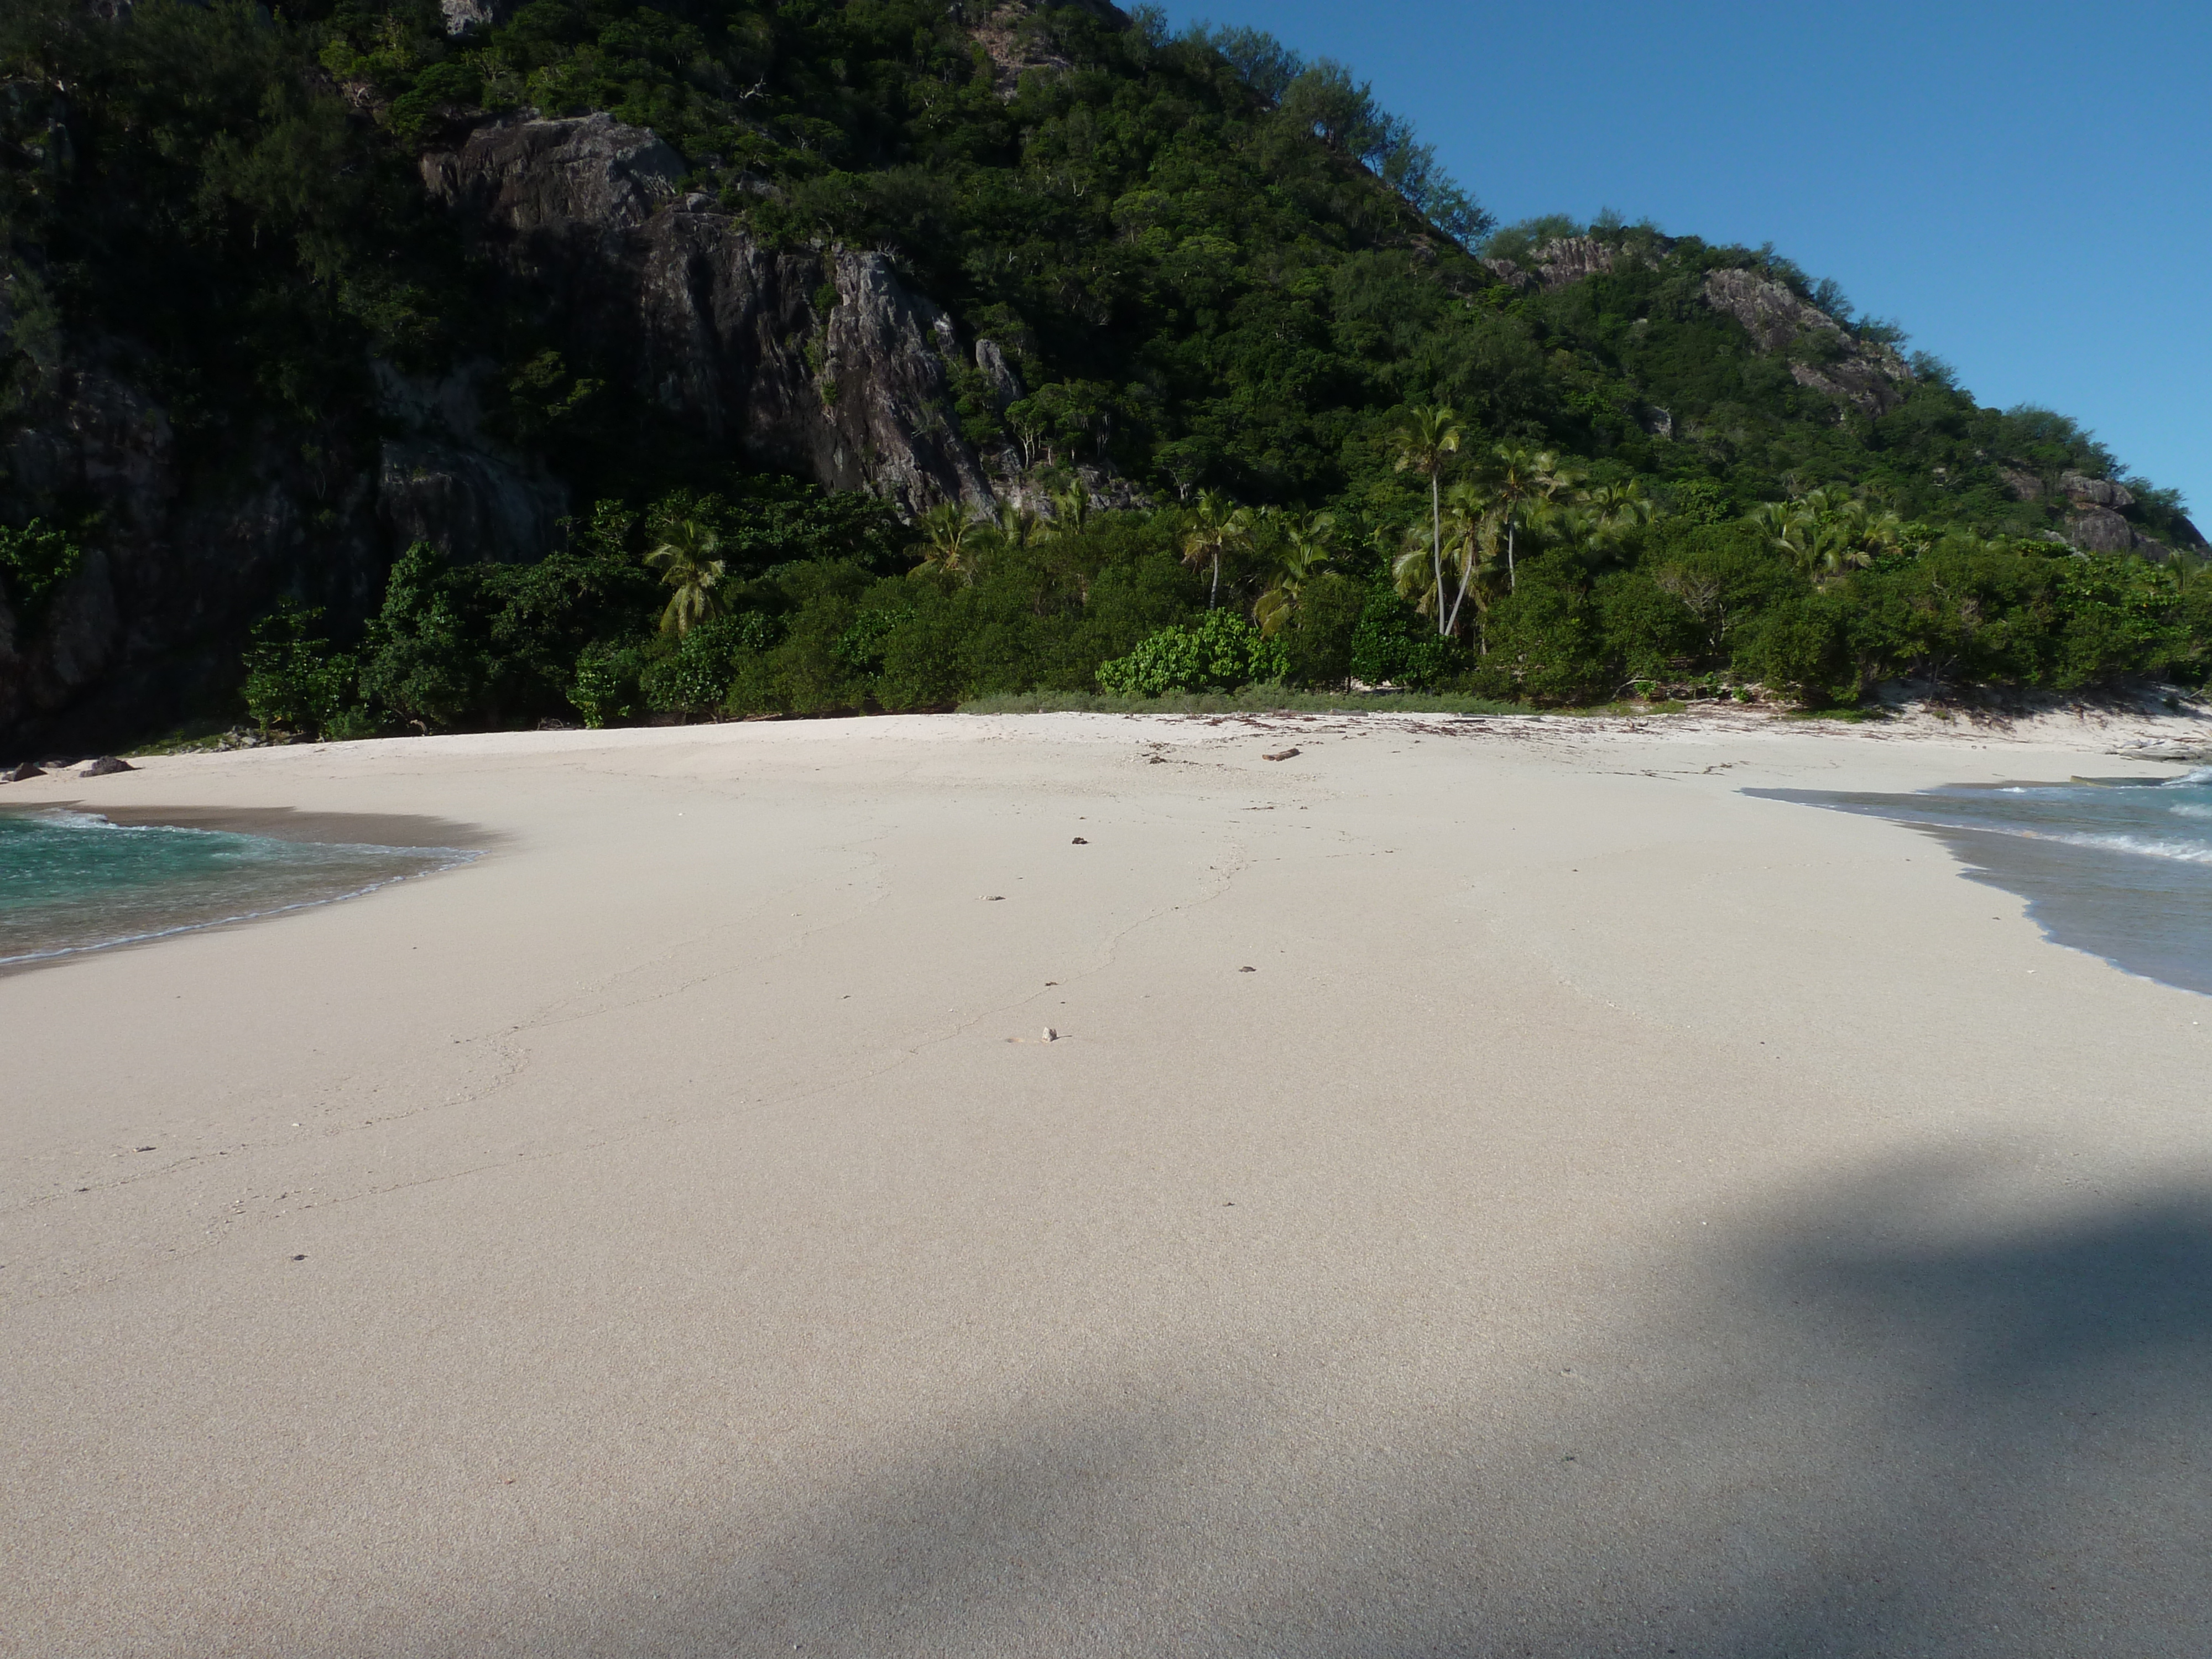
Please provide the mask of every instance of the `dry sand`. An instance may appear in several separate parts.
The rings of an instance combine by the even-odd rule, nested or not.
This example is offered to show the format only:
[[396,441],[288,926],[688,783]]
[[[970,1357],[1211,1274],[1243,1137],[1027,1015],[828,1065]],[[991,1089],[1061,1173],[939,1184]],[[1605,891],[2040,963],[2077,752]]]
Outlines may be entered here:
[[151,761],[132,775],[12,787],[0,804],[374,813],[467,823],[492,847],[475,866],[354,902],[0,979],[2,1649],[23,1655],[2200,1655],[2212,1650],[2212,1139],[2206,1122],[2207,1003],[2058,947],[1916,831],[1737,793],[1745,786],[1877,788],[2122,769],[2088,727],[2015,735],[1518,722],[1176,721],[1054,715],[471,738]]

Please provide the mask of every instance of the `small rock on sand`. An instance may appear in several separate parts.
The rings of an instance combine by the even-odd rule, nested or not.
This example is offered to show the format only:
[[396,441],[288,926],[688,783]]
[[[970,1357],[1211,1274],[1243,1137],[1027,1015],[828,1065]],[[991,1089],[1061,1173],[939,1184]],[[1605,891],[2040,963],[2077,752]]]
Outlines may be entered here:
[[1296,757],[1302,752],[1297,747],[1292,747],[1279,752],[1264,754],[1262,759],[1271,762],[1279,762]]
[[138,769],[130,763],[114,757],[102,757],[94,760],[79,774],[80,777],[91,778],[131,771]]
[[32,763],[25,762],[11,769],[0,772],[0,781],[11,782],[27,781],[46,775],[46,769]]

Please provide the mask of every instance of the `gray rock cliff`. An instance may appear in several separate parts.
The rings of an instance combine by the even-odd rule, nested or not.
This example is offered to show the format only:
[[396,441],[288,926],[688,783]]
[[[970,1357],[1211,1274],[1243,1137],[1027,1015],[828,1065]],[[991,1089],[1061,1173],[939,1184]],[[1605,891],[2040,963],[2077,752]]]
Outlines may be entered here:
[[[249,624],[284,595],[325,607],[341,637],[374,613],[392,557],[418,539],[465,561],[532,561],[555,546],[570,492],[540,461],[491,435],[478,404],[495,366],[465,362],[430,380],[364,362],[359,405],[313,430],[245,425],[183,441],[128,341],[70,337],[45,316],[22,323],[15,290],[39,251],[20,247],[0,273],[0,362],[16,361],[16,394],[0,417],[0,524],[82,524],[82,564],[36,606],[0,585],[0,760],[50,748],[107,748],[221,705],[234,691]],[[618,367],[629,390],[736,460],[800,473],[828,487],[872,489],[912,512],[950,498],[988,510],[993,485],[954,421],[946,362],[966,351],[950,319],[873,252],[764,247],[709,198],[682,191],[683,160],[652,133],[598,117],[491,125],[422,162],[425,187],[455,216],[455,230],[549,318]]]
[[1914,379],[1911,369],[1893,348],[1852,337],[1835,319],[1784,285],[1739,268],[1709,272],[1703,285],[1703,297],[1711,308],[1741,323],[1761,353],[1791,352],[1790,373],[1798,384],[1826,394],[1870,416],[1883,414],[1904,403]]
[[1487,258],[1482,263],[1502,281],[1518,289],[1554,291],[1592,276],[1611,271],[1636,258],[1631,252],[1589,236],[1554,239],[1534,251],[1529,268],[1504,258]]
[[873,489],[911,513],[950,498],[987,507],[994,497],[981,467],[954,425],[946,362],[960,349],[951,319],[906,285],[884,256],[840,249],[790,251],[765,247],[708,196],[680,193],[681,158],[650,133],[598,114],[576,119],[523,121],[477,129],[456,151],[428,155],[422,163],[427,188],[460,216],[477,245],[514,278],[544,292],[573,335],[620,340],[629,389],[682,419],[735,459],[799,472],[830,488]]

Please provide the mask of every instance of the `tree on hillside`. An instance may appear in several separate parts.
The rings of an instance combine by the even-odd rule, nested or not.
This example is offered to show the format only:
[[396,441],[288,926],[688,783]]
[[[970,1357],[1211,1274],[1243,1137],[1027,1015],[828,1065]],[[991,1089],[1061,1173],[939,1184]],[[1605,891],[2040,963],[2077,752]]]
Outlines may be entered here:
[[1416,532],[1410,532],[1392,568],[1397,587],[1422,613],[1437,617],[1439,635],[1456,637],[1470,599],[1474,603],[1479,645],[1488,606],[1487,580],[1496,565],[1503,517],[1498,504],[1479,484],[1462,481],[1447,493],[1441,514],[1442,564],[1431,565],[1429,550]]
[[725,561],[717,556],[720,538],[712,527],[688,517],[670,526],[662,542],[646,554],[645,563],[660,573],[665,584],[674,590],[659,620],[661,630],[681,637],[697,623],[718,612],[720,599],[715,590],[725,574]]
[[1051,497],[1054,512],[1044,532],[1054,537],[1080,534],[1092,523],[1096,514],[1094,501],[1087,488],[1079,477],[1064,490],[1054,492]]
[[1894,511],[1873,512],[1863,499],[1839,489],[1822,489],[1806,491],[1790,501],[1761,503],[1746,518],[1808,580],[1824,587],[1850,569],[1867,568],[1879,554],[1901,546],[1905,527]]
[[1509,592],[1515,590],[1517,580],[1516,557],[1518,533],[1540,508],[1571,493],[1580,476],[1562,465],[1553,452],[1532,450],[1521,444],[1500,444],[1494,451],[1486,477],[1491,495],[1503,515]]
[[1249,509],[1234,504],[1217,491],[1201,491],[1182,540],[1182,562],[1194,568],[1211,564],[1210,610],[1217,607],[1223,554],[1249,544],[1253,520]]
[[1255,608],[1255,618],[1264,637],[1273,638],[1294,618],[1306,582],[1328,562],[1332,555],[1336,528],[1335,516],[1325,511],[1304,514],[1288,513],[1266,515],[1278,525],[1280,538],[1276,552],[1277,570],[1274,581],[1261,597]]
[[940,574],[957,577],[965,583],[974,581],[973,562],[969,549],[974,526],[963,502],[945,501],[921,514],[916,524],[925,538],[920,550],[923,560],[909,574]]
[[[1431,579],[1433,590],[1441,594],[1443,585],[1443,568],[1441,477],[1448,461],[1461,447],[1462,435],[1455,412],[1448,405],[1414,406],[1408,410],[1407,421],[1394,435],[1395,470],[1419,473],[1429,480],[1431,492]],[[1437,617],[1439,634],[1446,631],[1440,606]]]

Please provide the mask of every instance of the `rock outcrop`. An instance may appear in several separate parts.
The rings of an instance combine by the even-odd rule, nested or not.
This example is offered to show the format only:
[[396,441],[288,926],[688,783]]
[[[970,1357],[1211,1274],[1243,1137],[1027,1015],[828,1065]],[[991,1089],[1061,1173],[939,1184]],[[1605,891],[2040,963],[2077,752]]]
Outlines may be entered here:
[[[1052,50],[1023,25],[1036,13],[1046,8],[1039,0],[1002,0],[997,4],[986,3],[954,9],[955,15],[969,14],[968,33],[982,47],[993,64],[994,90],[1002,100],[1010,100],[1018,93],[1021,75],[1034,70],[1065,72],[1072,66],[1070,61]],[[1110,27],[1127,28],[1131,20],[1109,0],[1058,0],[1059,4],[1084,12]]]
[[[2117,481],[2067,471],[2059,474],[2054,484],[2016,465],[2000,465],[1999,476],[2016,500],[2033,503],[2056,495],[2063,501],[2067,511],[2058,531],[2042,533],[2088,553],[2132,553],[2162,562],[2172,558],[2174,551],[2167,543],[2143,533],[2125,514],[2137,504],[2133,492]],[[2174,528],[2179,540],[2186,548],[2203,544],[2192,524],[2183,518]]]
[[1488,258],[1482,261],[1493,275],[1516,289],[1553,292],[1592,276],[1611,271],[1637,258],[1632,252],[1589,236],[1554,239],[1534,250],[1528,267],[1505,258]]
[[2124,486],[2114,481],[2069,471],[2061,474],[2057,487],[2075,506],[2086,508],[2123,509],[2136,506],[2136,497]]
[[1893,349],[1854,337],[1827,313],[1785,286],[1747,270],[1733,269],[1709,272],[1701,289],[1707,306],[1741,324],[1761,353],[1790,352],[1791,374],[1799,385],[1820,392],[1871,416],[1886,413],[1903,403],[1914,380],[1911,369]]
[[554,545],[570,502],[566,487],[529,459],[486,434],[477,388],[492,371],[489,363],[470,364],[434,382],[410,378],[382,362],[374,366],[381,416],[389,433],[380,445],[376,489],[377,516],[392,550],[426,541],[457,561],[466,562],[526,562],[541,556]]
[[103,747],[193,712],[234,689],[246,624],[286,592],[349,617],[373,605],[386,562],[374,520],[374,438],[341,421],[301,430],[266,424],[222,433],[221,462],[195,461],[160,398],[137,378],[135,354],[121,342],[15,328],[12,310],[0,300],[0,356],[16,355],[20,398],[0,428],[0,511],[7,522],[84,526],[84,505],[96,503],[97,519],[74,532],[83,555],[75,571],[31,605],[22,594],[0,592],[0,757],[44,749]]
[[[23,250],[0,278],[0,360],[19,358],[18,398],[0,420],[0,524],[78,522],[69,503],[100,505],[77,569],[33,605],[0,580],[0,757],[115,745],[233,697],[249,624],[284,595],[323,607],[341,637],[374,612],[392,556],[420,539],[462,561],[532,561],[556,545],[569,493],[539,462],[493,435],[478,403],[495,366],[473,362],[430,380],[365,362],[358,404],[307,430],[269,422],[182,441],[127,343],[17,328],[15,295],[38,251]],[[948,498],[989,509],[992,482],[958,431],[945,364],[965,349],[946,314],[907,287],[889,259],[872,252],[764,247],[709,198],[683,191],[683,160],[653,134],[600,116],[487,125],[423,162],[425,186],[457,216],[456,228],[562,337],[591,344],[636,396],[738,459],[842,488],[872,489],[913,512]],[[972,357],[996,386],[1020,393],[1010,364],[990,349]]]
[[576,119],[521,121],[477,129],[458,150],[430,155],[422,163],[427,188],[462,218],[471,240],[511,276],[541,295],[571,336],[622,342],[621,368],[630,389],[738,459],[802,473],[829,487],[872,489],[913,512],[950,498],[987,507],[994,497],[978,460],[956,429],[946,362],[962,349],[950,318],[904,285],[887,257],[845,250],[783,251],[763,246],[710,197],[681,191],[682,159],[651,133],[598,114]]

